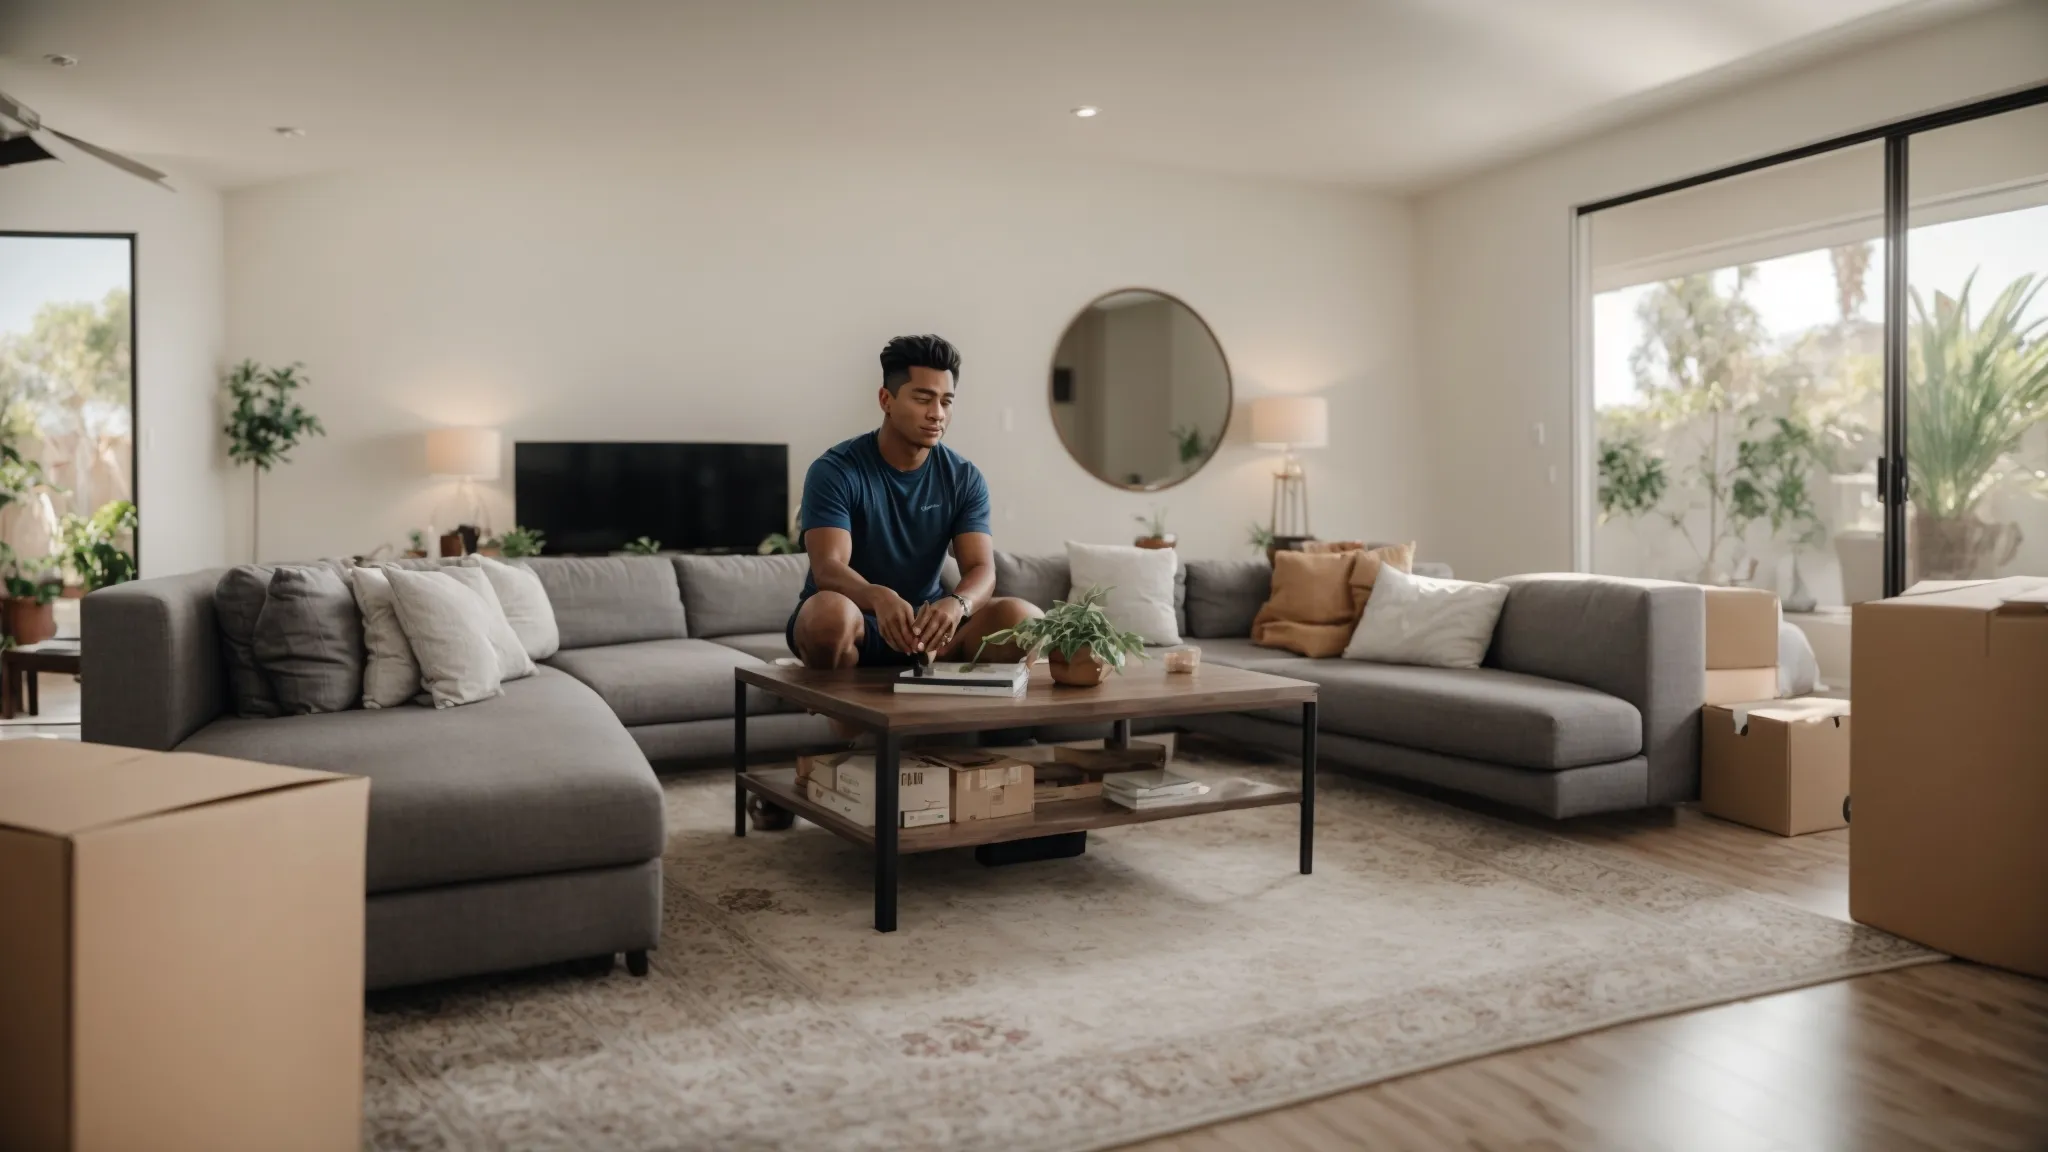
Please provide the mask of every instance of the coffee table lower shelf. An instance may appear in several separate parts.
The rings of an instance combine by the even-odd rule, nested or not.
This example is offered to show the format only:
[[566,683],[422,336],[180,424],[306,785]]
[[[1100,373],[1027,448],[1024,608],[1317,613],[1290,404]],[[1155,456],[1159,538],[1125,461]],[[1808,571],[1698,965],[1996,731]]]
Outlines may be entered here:
[[[1239,779],[1212,782],[1212,791],[1200,798],[1143,810],[1128,809],[1101,798],[1056,801],[1041,805],[1028,814],[996,819],[898,829],[897,852],[902,855],[973,846],[1265,806],[1299,804],[1303,798],[1300,789]],[[797,788],[794,768],[749,770],[739,776],[740,785],[748,791],[868,849],[875,845],[875,832],[807,799]]]

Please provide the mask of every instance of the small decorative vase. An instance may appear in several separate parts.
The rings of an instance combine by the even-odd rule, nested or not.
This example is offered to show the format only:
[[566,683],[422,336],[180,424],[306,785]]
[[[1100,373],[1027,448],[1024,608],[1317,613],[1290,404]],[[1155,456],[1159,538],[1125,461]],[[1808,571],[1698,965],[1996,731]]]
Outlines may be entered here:
[[1070,661],[1055,650],[1048,654],[1048,664],[1053,679],[1056,683],[1076,687],[1090,687],[1100,685],[1108,674],[1111,667],[1108,662],[1096,656],[1089,647],[1083,647],[1077,651]]
[[1177,538],[1174,534],[1165,534],[1165,535],[1141,537],[1135,540],[1135,547],[1147,549],[1171,549],[1175,547]]

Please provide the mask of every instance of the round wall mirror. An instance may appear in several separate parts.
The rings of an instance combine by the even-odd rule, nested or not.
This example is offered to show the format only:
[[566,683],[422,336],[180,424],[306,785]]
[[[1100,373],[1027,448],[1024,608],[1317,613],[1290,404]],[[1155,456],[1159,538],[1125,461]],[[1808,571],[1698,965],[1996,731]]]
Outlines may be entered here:
[[1206,323],[1182,301],[1154,290],[1120,290],[1095,299],[1070,322],[1056,349],[1051,370],[1050,398],[1053,422],[1067,450],[1081,466],[1106,483],[1132,490],[1154,490],[1176,485],[1204,467],[1222,440],[1231,412],[1232,380],[1223,351]]

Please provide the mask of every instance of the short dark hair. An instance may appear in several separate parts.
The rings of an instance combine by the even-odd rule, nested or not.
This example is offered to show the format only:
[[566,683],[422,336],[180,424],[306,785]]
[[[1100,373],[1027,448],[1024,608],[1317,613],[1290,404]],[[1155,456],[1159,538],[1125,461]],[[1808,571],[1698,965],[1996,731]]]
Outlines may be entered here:
[[961,355],[949,342],[936,335],[897,336],[886,344],[880,355],[884,386],[893,396],[910,378],[912,368],[921,368],[950,372],[957,384],[961,366]]

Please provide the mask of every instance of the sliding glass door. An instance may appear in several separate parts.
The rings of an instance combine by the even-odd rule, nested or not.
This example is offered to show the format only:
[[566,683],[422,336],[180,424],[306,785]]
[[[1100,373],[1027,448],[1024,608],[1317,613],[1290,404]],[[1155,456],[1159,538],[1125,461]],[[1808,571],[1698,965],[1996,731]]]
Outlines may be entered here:
[[1578,429],[1583,461],[1579,557],[1594,572],[1771,588],[1793,613],[1812,613],[1890,595],[1917,581],[2048,573],[2048,87],[1926,116],[1579,209]]
[[1909,186],[1905,429],[1907,467],[1905,580],[1984,578],[2019,573],[2048,573],[2048,289],[2048,104],[1916,134],[1907,140]]

